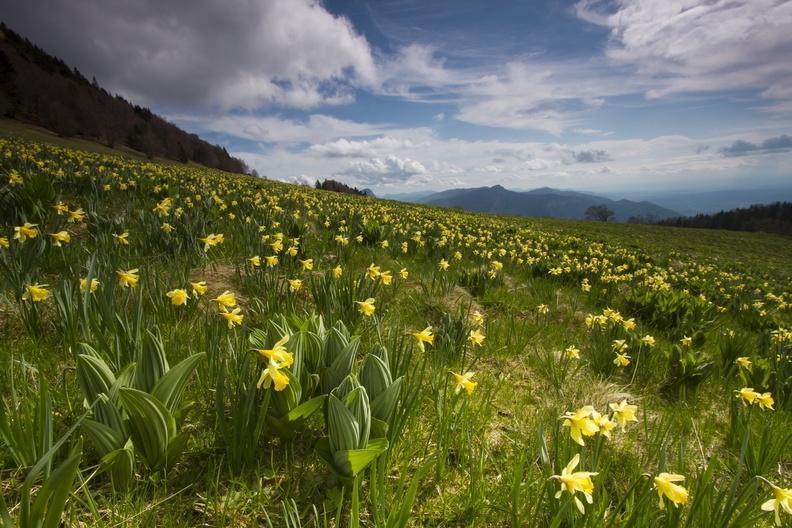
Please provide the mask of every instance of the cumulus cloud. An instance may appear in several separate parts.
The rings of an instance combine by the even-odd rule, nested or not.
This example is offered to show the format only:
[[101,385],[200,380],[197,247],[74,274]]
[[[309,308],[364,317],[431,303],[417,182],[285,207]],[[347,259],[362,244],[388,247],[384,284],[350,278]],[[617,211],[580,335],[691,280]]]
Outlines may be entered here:
[[329,143],[312,145],[309,150],[321,156],[332,158],[354,157],[361,158],[372,158],[384,152],[386,153],[397,149],[406,148],[413,146],[412,142],[407,139],[401,139],[385,136],[369,140],[356,141],[343,138]]
[[[257,108],[263,105],[277,105],[304,108],[350,101],[354,87],[375,85],[377,77],[375,61],[367,40],[356,32],[349,20],[331,15],[317,0],[272,0],[252,2],[219,2],[215,0],[138,0],[134,2],[109,2],[102,0],[28,0],[4,6],[3,18],[9,25],[99,80],[105,86],[140,101],[183,107]],[[75,28],[91,28],[86,32]]]
[[576,12],[583,19],[610,29],[611,42],[606,55],[615,62],[633,66],[647,88],[645,92],[648,97],[660,97],[670,94],[745,89],[761,90],[764,97],[789,102],[792,98],[792,24],[792,2],[771,0],[643,0],[581,0],[576,6]]
[[583,150],[581,151],[573,152],[573,156],[575,161],[579,163],[592,163],[608,161],[610,160],[610,157],[606,151],[602,150]]
[[764,154],[781,152],[785,152],[792,149],[792,136],[782,135],[781,136],[768,138],[758,144],[743,140],[736,140],[729,146],[719,150],[724,156],[731,157],[742,156],[750,154]]
[[346,176],[368,185],[382,185],[398,183],[404,183],[416,176],[426,176],[428,172],[424,165],[417,161],[406,158],[400,158],[394,155],[389,155],[384,158],[373,158],[368,160],[354,161],[344,170],[336,174]]

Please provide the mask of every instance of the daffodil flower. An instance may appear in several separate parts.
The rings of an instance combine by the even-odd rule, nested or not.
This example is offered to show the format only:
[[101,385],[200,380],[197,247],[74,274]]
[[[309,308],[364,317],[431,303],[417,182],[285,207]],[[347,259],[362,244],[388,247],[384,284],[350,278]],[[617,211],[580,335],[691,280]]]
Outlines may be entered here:
[[582,501],[576,495],[577,492],[582,493],[589,504],[593,504],[593,497],[594,485],[591,477],[599,475],[597,472],[574,472],[580,461],[580,455],[576,454],[562,470],[561,475],[553,475],[552,478],[560,481],[561,487],[559,491],[555,494],[555,499],[560,499],[565,491],[569,493],[573,496],[577,508],[581,514],[585,514],[585,507]]
[[412,334],[415,339],[420,350],[423,352],[425,351],[425,343],[432,345],[434,344],[434,336],[432,332],[432,327],[428,326],[423,330]]
[[780,512],[783,511],[788,514],[792,515],[792,488],[782,488],[771,483],[763,478],[761,479],[771,486],[773,493],[773,497],[765,502],[761,506],[761,511],[774,511],[774,519],[776,526],[782,526],[780,515]]
[[660,510],[665,509],[664,497],[668,498],[674,505],[685,504],[688,502],[688,491],[682,486],[675,482],[684,482],[685,477],[679,474],[661,473],[654,478],[654,486],[658,493],[659,506]]
[[170,300],[172,305],[177,306],[185,305],[187,303],[188,295],[187,291],[184,289],[175,289],[166,293],[166,295]]
[[637,410],[637,406],[628,404],[626,399],[625,399],[618,403],[610,403],[609,406],[613,412],[613,416],[624,431],[628,421],[637,422],[638,420],[635,415]]
[[237,307],[229,312],[225,306],[223,306],[221,312],[218,313],[223,316],[228,324],[228,328],[232,328],[242,324],[244,316],[241,312],[241,308]]
[[235,307],[237,303],[235,295],[233,292],[226,290],[221,294],[217,297],[211,300],[217,303],[218,307],[227,308]]
[[116,271],[119,285],[125,288],[129,287],[133,288],[137,286],[139,280],[138,271],[140,271],[137,268],[126,271],[120,270]]
[[28,238],[33,239],[37,237],[39,233],[38,231],[37,224],[34,224],[26,222],[21,226],[14,227],[14,239],[19,241],[21,243],[25,242]]
[[570,435],[573,440],[581,446],[585,445],[583,438],[584,436],[588,437],[593,436],[601,430],[592,416],[595,411],[593,407],[589,405],[581,408],[574,412],[566,412],[561,418],[563,421],[562,426],[570,428]]
[[269,361],[275,362],[279,368],[284,367],[289,367],[293,364],[294,358],[293,353],[287,351],[285,345],[289,340],[289,335],[285,335],[277,342],[275,344],[272,349],[256,349],[257,352],[263,357]]
[[375,298],[368,298],[364,301],[354,301],[358,306],[358,310],[365,316],[372,316],[375,312]]
[[270,359],[266,368],[262,372],[257,384],[257,388],[263,387],[268,389],[270,386],[274,385],[275,391],[282,391],[289,385],[289,377],[281,372],[281,366],[274,361]]
[[34,283],[26,286],[23,295],[23,299],[30,300],[34,302],[40,302],[45,300],[49,298],[50,292],[47,287],[47,284],[42,284]]
[[200,281],[196,282],[189,282],[192,289],[193,296],[197,298],[198,297],[203,295],[207,292],[208,288],[206,281]]
[[53,246],[61,248],[62,244],[66,244],[70,243],[71,239],[69,232],[63,230],[58,232],[49,234],[52,240]]
[[451,371],[451,375],[454,377],[456,385],[455,388],[455,393],[458,394],[464,389],[467,395],[471,395],[474,391],[477,386],[477,382],[471,380],[475,373],[474,372],[458,373]]
[[474,347],[475,346],[481,346],[486,337],[479,329],[475,329],[470,331],[468,337],[468,341],[472,343]]

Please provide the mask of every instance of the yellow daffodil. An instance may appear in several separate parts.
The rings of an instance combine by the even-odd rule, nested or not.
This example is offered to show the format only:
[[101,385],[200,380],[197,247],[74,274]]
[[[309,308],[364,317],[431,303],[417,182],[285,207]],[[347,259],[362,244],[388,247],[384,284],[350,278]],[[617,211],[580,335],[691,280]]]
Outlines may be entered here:
[[653,336],[649,335],[645,335],[645,336],[641,338],[641,343],[647,347],[651,347],[655,346],[656,342],[655,338]]
[[479,326],[483,325],[485,318],[483,314],[478,310],[476,310],[472,312],[472,313],[469,317],[470,322],[475,325]]
[[450,265],[445,259],[441,259],[439,263],[438,264],[438,269],[442,271],[446,271],[450,266]]
[[100,285],[100,281],[96,278],[92,278],[89,286],[87,278],[80,278],[80,290],[83,292],[87,292],[89,289],[92,294],[98,289]]
[[207,292],[208,288],[206,281],[199,281],[197,282],[189,282],[192,289],[193,296],[197,298],[203,295]]
[[339,265],[335,266],[337,267],[332,268],[331,272],[333,277],[334,278],[338,279],[339,278],[343,275],[343,268]]
[[425,351],[425,342],[433,346],[435,336],[433,335],[431,326],[428,326],[423,330],[419,332],[415,332],[412,334],[416,341],[419,348],[422,352]]
[[390,271],[382,271],[379,277],[382,283],[382,284],[387,285],[386,286],[391,284],[393,278]]
[[408,278],[409,274],[408,270],[406,268],[402,268],[399,272],[399,276],[402,280],[406,280]]
[[765,392],[758,395],[755,401],[761,409],[766,410],[774,410],[774,400],[770,392]]
[[628,404],[626,399],[624,399],[618,403],[610,403],[609,406],[613,412],[613,416],[624,431],[628,421],[637,422],[638,420],[635,415],[637,410],[637,406]]
[[683,346],[688,347],[692,346],[693,342],[693,341],[692,337],[686,336],[684,336],[680,341],[680,342]]
[[375,298],[368,298],[364,301],[354,301],[358,306],[358,310],[365,316],[372,316],[375,312]]
[[764,511],[774,511],[774,519],[776,526],[782,526],[780,515],[780,512],[783,511],[788,514],[792,515],[792,488],[782,488],[773,484],[762,478],[766,482],[771,486],[773,493],[773,497],[762,504],[760,508]]
[[475,329],[470,331],[468,337],[468,341],[472,343],[475,346],[481,346],[486,337],[479,329]]
[[752,363],[750,359],[747,357],[738,357],[735,361],[735,363],[741,367],[746,369],[746,370],[750,371],[752,367]]
[[660,510],[665,509],[664,497],[668,498],[674,505],[685,504],[688,502],[688,492],[683,486],[674,483],[679,482],[684,482],[685,477],[679,474],[661,473],[654,478],[654,486],[658,493],[659,505]]
[[473,393],[478,383],[471,380],[475,373],[473,372],[467,372],[462,374],[451,371],[450,373],[454,377],[456,385],[455,388],[455,393],[459,394],[463,389],[469,396]]
[[39,233],[38,231],[37,224],[34,224],[26,222],[24,225],[20,226],[14,227],[14,234],[13,238],[18,241],[22,243],[29,239],[33,239],[37,237]]
[[119,283],[119,285],[125,288],[129,287],[133,288],[137,286],[139,280],[138,271],[140,271],[137,268],[126,271],[120,270],[116,272]]
[[175,306],[179,306],[187,304],[188,294],[186,289],[175,289],[166,293],[166,296],[171,300],[171,304]]
[[282,391],[289,385],[289,377],[281,372],[280,371],[281,367],[277,362],[270,360],[267,367],[262,372],[257,384],[257,388],[261,388],[263,386],[268,389],[270,386],[274,385],[274,391]]
[[8,238],[4,236],[0,236],[0,248],[9,249],[10,245]]
[[244,316],[241,312],[241,308],[237,307],[229,312],[224,305],[219,313],[219,314],[223,316],[227,322],[229,329],[242,324]]
[[277,342],[275,344],[272,349],[257,349],[257,352],[263,357],[269,361],[274,362],[280,367],[290,367],[293,363],[294,360],[293,353],[287,351],[285,347],[289,340],[289,335],[285,335]]
[[224,242],[224,235],[211,233],[206,236],[202,238],[199,238],[199,241],[203,243],[204,247],[204,252],[208,252],[209,249]]
[[577,508],[581,514],[585,514],[585,508],[583,503],[576,495],[577,492],[582,493],[589,504],[593,504],[593,497],[594,485],[591,477],[599,475],[597,472],[574,472],[580,461],[580,455],[576,454],[562,470],[561,475],[553,475],[552,478],[560,481],[561,487],[559,491],[555,494],[555,499],[560,499],[565,491],[569,493],[573,496]]
[[372,263],[367,269],[366,273],[366,277],[372,280],[374,280],[378,278],[380,274],[380,267]]
[[61,216],[67,214],[69,210],[67,205],[64,202],[60,201],[54,205],[53,208],[59,216]]
[[49,298],[50,294],[48,287],[48,285],[44,284],[33,283],[26,286],[23,295],[23,299],[30,300],[34,302],[40,302],[45,300]]
[[278,257],[277,255],[273,255],[271,256],[265,256],[265,260],[267,267],[273,267],[278,265],[279,261]]
[[81,223],[84,219],[86,214],[82,208],[78,208],[72,211],[69,211],[68,216],[68,222],[73,223]]
[[71,239],[69,232],[63,230],[58,232],[49,234],[52,240],[53,246],[61,248],[62,244],[66,244],[70,243]]
[[757,398],[761,395],[752,388],[745,387],[735,391],[737,399],[741,399],[744,405],[748,405],[756,403]]
[[569,346],[564,350],[566,357],[570,358],[571,359],[580,359],[580,351],[577,347],[573,346]]
[[302,270],[307,271],[312,271],[314,266],[313,259],[307,259],[305,260],[298,260],[302,267]]
[[550,310],[548,306],[545,304],[541,304],[536,307],[536,309],[537,313],[543,315],[548,314]]
[[164,232],[168,234],[170,234],[174,229],[174,227],[170,224],[166,222],[161,225],[160,229]]
[[290,279],[288,280],[290,292],[293,292],[291,293],[297,292],[301,289],[302,285],[302,280],[298,279]]
[[116,242],[122,245],[129,245],[129,241],[128,239],[129,235],[128,231],[124,231],[123,233],[119,234],[114,234],[112,235]]
[[619,367],[625,367],[629,365],[631,361],[631,356],[625,353],[617,353],[615,359],[614,357],[613,363]]
[[237,303],[235,295],[233,292],[226,290],[215,298],[210,300],[217,303],[219,308],[230,308],[236,306]]
[[583,437],[588,437],[593,436],[599,431],[599,427],[596,422],[591,416],[595,411],[593,407],[589,405],[581,408],[574,412],[566,412],[561,418],[563,421],[562,426],[570,428],[570,435],[573,440],[581,446],[585,445]]

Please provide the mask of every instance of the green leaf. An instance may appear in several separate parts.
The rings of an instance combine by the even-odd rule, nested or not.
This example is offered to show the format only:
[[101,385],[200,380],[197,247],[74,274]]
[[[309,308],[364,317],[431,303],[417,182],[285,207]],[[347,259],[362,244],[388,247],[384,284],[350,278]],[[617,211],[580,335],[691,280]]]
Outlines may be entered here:
[[331,448],[332,452],[354,449],[358,448],[358,443],[360,436],[360,427],[354,416],[350,411],[338,398],[331,394],[327,400],[327,416],[326,418]]
[[71,491],[74,478],[77,472],[82,455],[78,452],[65,460],[52,474],[36,494],[36,498],[31,508],[28,520],[30,525],[45,528],[58,528],[61,524],[61,519],[66,502]]
[[327,397],[326,395],[320,395],[309,400],[292,409],[285,417],[288,422],[294,422],[306,419],[315,413],[319,409],[321,408]]
[[165,353],[163,344],[160,338],[149,330],[144,338],[137,362],[137,368],[135,374],[135,387],[145,392],[151,392],[155,385],[165,373],[169,371],[169,366]]
[[130,438],[124,446],[109,453],[102,457],[101,462],[104,467],[110,471],[114,491],[124,491],[128,489],[134,475],[134,447]]
[[205,351],[200,353],[190,356],[172,368],[159,379],[154,386],[152,391],[152,395],[162,402],[169,411],[175,414],[178,410],[180,401],[182,397],[187,380],[198,364],[206,355]]
[[128,422],[135,448],[140,453],[144,460],[151,469],[159,469],[167,463],[167,452],[170,442],[176,435],[176,426],[174,417],[161,402],[151,395],[133,388],[121,388],[119,393],[122,404],[129,417]]
[[387,422],[389,420],[398,400],[400,393],[403,378],[398,378],[384,391],[371,401],[371,416]]
[[359,449],[343,451],[337,451],[333,453],[333,457],[334,467],[344,476],[350,478],[354,478],[374,460],[387,450],[388,446],[387,440],[385,438],[372,440],[365,449]]
[[83,423],[83,429],[98,452],[102,457],[115,450],[122,448],[126,440],[122,433],[102,423],[87,418]]

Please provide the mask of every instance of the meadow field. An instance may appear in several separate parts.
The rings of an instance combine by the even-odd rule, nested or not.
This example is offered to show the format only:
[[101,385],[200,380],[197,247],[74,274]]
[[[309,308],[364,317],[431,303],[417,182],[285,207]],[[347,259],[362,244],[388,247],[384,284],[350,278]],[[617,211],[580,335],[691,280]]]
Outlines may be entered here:
[[0,516],[4,527],[108,526],[435,527],[718,527],[789,526],[792,521],[792,239],[764,234],[480,215],[321,191],[192,166],[155,162],[106,151],[93,152],[8,136],[0,140]]

